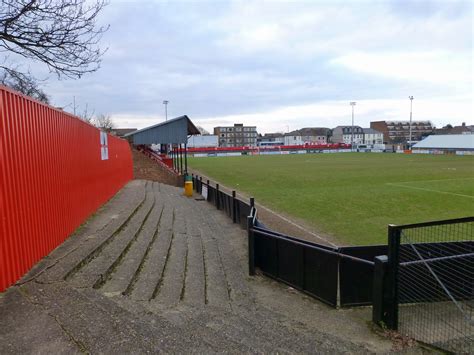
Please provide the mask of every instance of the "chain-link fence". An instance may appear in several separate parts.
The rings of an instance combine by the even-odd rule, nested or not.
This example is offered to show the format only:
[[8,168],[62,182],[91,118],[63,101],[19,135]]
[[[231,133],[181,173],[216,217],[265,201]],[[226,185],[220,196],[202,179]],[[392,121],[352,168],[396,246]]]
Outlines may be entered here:
[[398,330],[402,334],[455,353],[474,353],[474,218],[463,219],[441,222],[437,224],[424,224],[400,227],[400,238],[398,276]]

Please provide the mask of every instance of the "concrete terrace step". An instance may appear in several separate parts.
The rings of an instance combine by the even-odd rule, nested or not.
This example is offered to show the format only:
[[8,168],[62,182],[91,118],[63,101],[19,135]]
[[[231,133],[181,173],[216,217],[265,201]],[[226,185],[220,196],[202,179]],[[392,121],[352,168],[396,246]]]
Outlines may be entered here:
[[93,258],[89,259],[84,259],[81,263],[78,270],[72,275],[68,277],[75,286],[84,287],[91,287],[100,288],[107,280],[117,265],[125,255],[128,249],[137,237],[141,229],[147,220],[155,204],[155,200],[152,189],[152,182],[146,186],[147,191],[145,200],[138,210],[130,219],[126,224],[104,247],[97,251]]
[[[338,336],[339,332],[325,333],[325,318],[332,310],[319,311],[313,307],[310,314],[305,307],[312,307],[312,302],[302,302],[303,297],[297,293],[288,293],[287,288],[278,284],[248,277],[247,260],[246,232],[211,204],[183,196],[183,189],[152,182],[134,181],[125,188],[68,240],[35,268],[12,293],[12,297],[23,297],[22,302],[11,302],[9,297],[0,298],[0,315],[7,314],[0,325],[0,329],[27,329],[15,327],[19,321],[28,322],[28,313],[33,317],[30,326],[36,329],[41,322],[45,323],[45,335],[62,334],[55,343],[48,341],[42,345],[43,352],[66,353],[83,352],[100,353],[211,353],[218,352],[241,353],[366,353],[367,348]],[[27,344],[9,332],[7,343],[0,331],[0,352],[33,352],[40,348],[34,342]],[[10,306],[19,307],[27,300],[28,306],[18,311],[5,313],[4,308]],[[41,338],[40,328],[34,337]]]
[[[52,253],[39,262],[29,274],[31,278],[35,277],[40,281],[45,283],[54,282],[70,277],[78,271],[83,264],[97,255],[103,247],[110,243],[113,239],[128,222],[129,219],[138,211],[145,200],[146,192],[146,181],[135,180],[128,184],[69,238]],[[79,244],[77,239],[80,238]],[[47,268],[48,272],[44,272]]]
[[[131,291],[140,271],[140,267],[143,263],[146,256],[153,245],[153,241],[156,240],[159,224],[163,213],[164,203],[155,191],[155,205],[143,226],[139,231],[137,238],[124,257],[123,260],[116,268],[102,287],[102,292],[107,293],[124,293],[129,294]],[[154,190],[159,188],[159,184],[154,184]]]

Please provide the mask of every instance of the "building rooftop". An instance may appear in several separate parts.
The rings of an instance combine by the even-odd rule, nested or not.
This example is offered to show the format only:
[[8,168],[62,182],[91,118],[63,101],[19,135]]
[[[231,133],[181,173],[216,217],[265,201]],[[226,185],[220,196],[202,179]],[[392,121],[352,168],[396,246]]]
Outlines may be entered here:
[[374,129],[370,128],[363,128],[364,135],[365,134],[380,134],[382,133]]
[[[407,120],[399,120],[397,121],[385,121],[387,125],[409,125],[411,121]],[[432,125],[430,121],[417,121],[413,120],[411,124],[414,125]]]
[[319,127],[305,127],[307,128],[303,128],[285,134],[285,136],[326,136],[327,134],[330,130],[329,128]]

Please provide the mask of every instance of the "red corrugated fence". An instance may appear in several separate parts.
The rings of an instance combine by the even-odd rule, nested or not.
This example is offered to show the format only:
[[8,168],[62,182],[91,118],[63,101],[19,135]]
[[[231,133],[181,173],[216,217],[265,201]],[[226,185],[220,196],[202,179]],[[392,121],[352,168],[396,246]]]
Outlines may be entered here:
[[101,132],[94,127],[67,113],[43,104],[0,85],[0,292],[15,282],[39,260],[60,244],[89,216],[110,198],[133,177],[132,157],[128,142],[107,134],[107,142],[101,141]]

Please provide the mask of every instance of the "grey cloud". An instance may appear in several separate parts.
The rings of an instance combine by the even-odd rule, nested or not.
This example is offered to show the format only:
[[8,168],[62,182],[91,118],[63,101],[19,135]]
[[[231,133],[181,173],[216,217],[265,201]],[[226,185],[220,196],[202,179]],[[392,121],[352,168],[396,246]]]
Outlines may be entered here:
[[[276,4],[253,6],[255,14],[244,19],[238,11],[242,3],[207,2],[203,3],[177,2],[111,2],[101,21],[110,22],[111,26],[103,41],[109,48],[99,71],[76,81],[52,81],[47,85],[54,102],[61,106],[70,103],[73,95],[82,108],[87,103],[98,112],[134,115],[163,115],[162,99],[168,99],[170,115],[186,114],[215,122],[221,116],[267,111],[279,107],[310,104],[330,100],[369,99],[403,97],[408,93],[416,95],[422,92],[439,94],[444,89],[427,87],[419,83],[403,83],[352,72],[346,69],[328,64],[336,55],[351,50],[409,49],[421,45],[423,34],[423,23],[432,21],[439,11],[412,20],[419,28],[411,40],[409,35],[414,30],[400,12],[390,10],[394,6],[376,5],[371,10],[369,5],[335,6],[301,3],[287,11]],[[280,24],[292,31],[275,47],[245,48],[246,42],[239,42],[238,33],[247,25],[257,26],[264,22]],[[424,48],[447,48],[450,37],[459,36],[459,29],[465,27],[466,19],[457,20],[452,16],[448,33],[439,32],[431,42],[424,38]],[[466,36],[461,36],[456,46],[466,46]],[[383,24],[387,14],[391,25],[389,32]],[[311,24],[311,14],[318,18],[317,24]],[[442,6],[434,4],[436,11]]]

